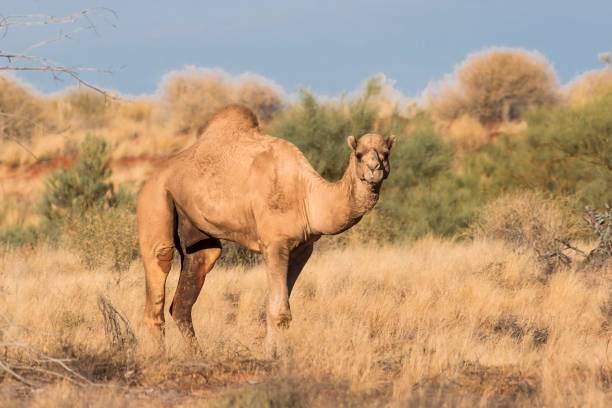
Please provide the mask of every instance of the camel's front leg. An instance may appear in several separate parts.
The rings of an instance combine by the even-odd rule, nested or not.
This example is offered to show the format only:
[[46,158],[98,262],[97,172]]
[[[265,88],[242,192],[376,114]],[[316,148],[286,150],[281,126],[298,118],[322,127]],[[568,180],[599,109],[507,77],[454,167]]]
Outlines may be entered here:
[[277,353],[277,343],[280,329],[288,328],[291,320],[291,314],[288,299],[287,274],[289,259],[289,250],[286,244],[282,243],[272,243],[264,247],[262,251],[263,256],[266,267],[268,286],[268,298],[266,314],[266,339],[265,343],[266,355],[269,358],[275,358]]

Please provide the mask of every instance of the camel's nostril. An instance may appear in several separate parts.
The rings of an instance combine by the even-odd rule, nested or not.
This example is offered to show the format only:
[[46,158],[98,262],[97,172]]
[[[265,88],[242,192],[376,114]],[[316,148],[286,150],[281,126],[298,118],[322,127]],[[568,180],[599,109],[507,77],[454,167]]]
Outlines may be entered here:
[[380,169],[381,167],[381,165],[379,161],[375,161],[377,162],[372,162],[368,163],[368,167],[371,171],[375,171]]

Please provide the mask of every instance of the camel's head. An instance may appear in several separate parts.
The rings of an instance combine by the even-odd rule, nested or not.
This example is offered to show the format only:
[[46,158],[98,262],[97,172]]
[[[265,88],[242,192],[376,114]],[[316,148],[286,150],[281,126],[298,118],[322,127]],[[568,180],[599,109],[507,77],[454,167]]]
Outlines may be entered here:
[[390,136],[387,140],[377,134],[367,134],[356,140],[354,136],[349,136],[347,140],[349,146],[352,150],[352,157],[351,162],[353,163],[356,176],[361,180],[374,185],[379,185],[389,174],[390,170],[389,157],[389,153],[395,142],[395,136]]

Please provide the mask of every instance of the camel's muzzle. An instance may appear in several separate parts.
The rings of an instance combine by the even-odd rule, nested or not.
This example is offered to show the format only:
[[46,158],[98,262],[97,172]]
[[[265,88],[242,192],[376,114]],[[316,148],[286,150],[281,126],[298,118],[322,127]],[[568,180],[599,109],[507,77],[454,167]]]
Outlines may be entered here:
[[364,178],[365,181],[372,184],[377,184],[381,182],[384,178],[384,172],[382,168],[374,169],[372,169],[368,167],[365,171]]

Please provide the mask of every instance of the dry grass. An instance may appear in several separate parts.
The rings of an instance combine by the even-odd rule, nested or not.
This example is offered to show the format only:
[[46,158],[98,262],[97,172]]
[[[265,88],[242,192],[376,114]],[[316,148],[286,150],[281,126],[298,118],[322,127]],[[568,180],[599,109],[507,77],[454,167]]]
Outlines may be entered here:
[[570,241],[577,236],[582,226],[575,217],[567,217],[571,212],[563,208],[563,201],[554,201],[534,192],[524,191],[523,192],[503,195],[492,201],[481,211],[478,222],[472,227],[472,234],[483,239],[494,239],[503,240],[514,250],[529,254],[542,264],[545,273],[549,274],[559,267],[571,263],[571,259],[564,253]]
[[42,178],[33,178],[24,172],[17,172],[13,175],[14,169],[0,169],[0,227],[11,225],[18,223],[28,224],[37,222],[38,218],[35,210],[43,187]]
[[[195,327],[204,349],[204,358],[195,360],[184,353],[184,344],[172,320],[167,327],[167,357],[158,357],[140,320],[144,301],[143,270],[136,261],[117,285],[111,269],[83,270],[72,252],[44,247],[25,252],[4,253],[0,259],[0,310],[11,322],[31,328],[11,327],[10,335],[50,356],[69,358],[69,365],[98,386],[78,385],[49,381],[32,391],[5,375],[0,386],[27,405],[101,405],[114,399],[121,405],[201,404],[215,406],[313,405],[470,406],[481,405],[606,406],[612,403],[612,369],[608,349],[610,338],[610,270],[577,273],[571,267],[556,273],[545,282],[538,279],[538,266],[531,257],[509,249],[503,242],[490,239],[459,243],[426,238],[409,246],[359,247],[316,253],[305,269],[292,297],[293,322],[283,339],[281,360],[274,362],[263,360],[265,274],[262,265],[249,270],[238,268],[217,268],[210,274],[194,310]],[[131,322],[139,342],[130,358],[112,355],[97,302],[100,293]],[[169,276],[168,293],[171,297],[178,278],[176,268]],[[7,357],[15,357],[9,346]]]

